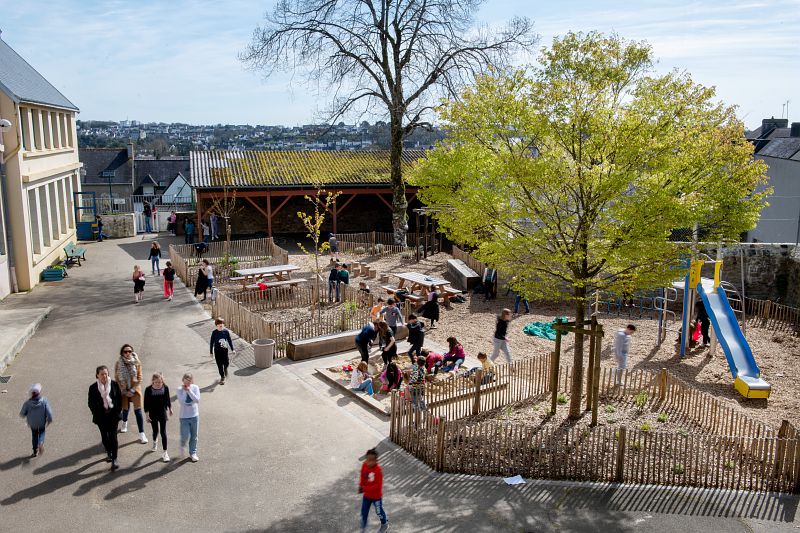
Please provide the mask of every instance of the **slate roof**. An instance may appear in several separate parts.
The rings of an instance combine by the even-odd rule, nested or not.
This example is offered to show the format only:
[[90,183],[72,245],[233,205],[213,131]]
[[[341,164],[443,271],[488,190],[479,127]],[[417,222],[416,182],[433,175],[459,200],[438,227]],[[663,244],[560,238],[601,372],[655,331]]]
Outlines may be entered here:
[[[138,189],[144,183],[148,183],[152,181],[157,187],[168,187],[179,173],[188,181],[190,176],[190,165],[188,156],[183,158],[153,159],[135,159],[135,169],[136,183],[134,189]],[[164,185],[160,184],[164,181]]]
[[15,103],[31,103],[78,111],[78,108],[5,42],[0,38],[0,89],[10,97]]
[[89,185],[104,184],[109,184],[109,178],[102,176],[102,171],[114,171],[115,173],[111,180],[111,184],[124,184],[131,185],[132,181],[131,166],[128,162],[128,154],[126,148],[118,149],[101,149],[79,148],[79,159],[84,165],[85,174],[82,178],[82,183]]
[[758,150],[757,155],[785,159],[790,159],[797,155],[800,150],[800,137],[777,137],[779,138],[774,138],[765,144],[762,148]]
[[[390,182],[390,159],[388,151],[365,151],[353,152],[331,151],[263,151],[214,150],[210,151],[194,151],[190,152],[191,182],[194,188],[213,188],[227,185],[239,188],[256,188],[309,186],[319,182],[325,185],[384,185]],[[403,166],[425,157],[425,150],[403,150]]]

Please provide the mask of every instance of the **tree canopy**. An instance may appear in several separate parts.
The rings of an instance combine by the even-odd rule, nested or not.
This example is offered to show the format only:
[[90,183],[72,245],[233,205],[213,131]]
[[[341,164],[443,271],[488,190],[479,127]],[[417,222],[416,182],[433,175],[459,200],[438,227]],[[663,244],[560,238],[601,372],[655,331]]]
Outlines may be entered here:
[[[598,289],[632,294],[636,289],[661,287],[680,275],[672,269],[688,249],[669,240],[672,230],[700,225],[707,240],[738,239],[739,234],[755,225],[767,191],[755,189],[764,182],[766,165],[752,158],[753,148],[745,139],[743,125],[735,116],[735,109],[715,101],[714,89],[695,83],[687,73],[654,74],[652,53],[648,44],[595,33],[569,33],[541,51],[538,67],[483,76],[458,99],[444,104],[441,115],[449,126],[448,137],[415,169],[412,183],[422,187],[417,196],[427,205],[438,208],[439,226],[452,240],[474,246],[477,258],[516,276],[511,285],[529,298],[574,298],[576,321],[584,320],[587,295]],[[579,417],[583,357],[582,336],[577,336],[570,416]]]

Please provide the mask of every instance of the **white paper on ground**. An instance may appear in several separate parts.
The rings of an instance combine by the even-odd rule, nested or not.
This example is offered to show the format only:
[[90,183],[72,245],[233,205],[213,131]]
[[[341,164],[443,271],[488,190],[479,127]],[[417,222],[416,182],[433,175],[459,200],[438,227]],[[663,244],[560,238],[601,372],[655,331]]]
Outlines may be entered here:
[[524,479],[519,475],[518,475],[510,477],[504,478],[505,483],[509,485],[513,485],[524,484],[526,483]]

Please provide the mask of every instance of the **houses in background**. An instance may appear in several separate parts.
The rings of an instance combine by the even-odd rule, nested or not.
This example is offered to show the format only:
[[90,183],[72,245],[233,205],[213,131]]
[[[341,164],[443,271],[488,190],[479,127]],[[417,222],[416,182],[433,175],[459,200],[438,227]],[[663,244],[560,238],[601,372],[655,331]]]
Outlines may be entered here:
[[762,210],[760,220],[755,228],[747,232],[745,240],[749,242],[796,243],[800,242],[800,122],[789,123],[788,119],[777,119],[773,118],[762,120],[762,126],[747,134],[747,139],[755,145],[755,156],[768,164],[769,185],[774,189],[773,193],[767,200],[770,205]]
[[39,282],[40,272],[64,257],[64,247],[76,239],[76,222],[73,193],[80,192],[80,164],[77,146],[76,115],[79,109],[0,38],[0,118],[8,122],[1,132],[2,157],[0,207],[0,299],[10,292],[29,290]]

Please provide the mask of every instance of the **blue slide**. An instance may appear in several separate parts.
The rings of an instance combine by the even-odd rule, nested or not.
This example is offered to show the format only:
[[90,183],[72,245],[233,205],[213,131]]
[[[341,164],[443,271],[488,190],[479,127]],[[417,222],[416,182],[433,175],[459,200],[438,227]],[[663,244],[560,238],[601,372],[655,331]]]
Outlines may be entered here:
[[697,285],[697,291],[702,300],[720,345],[724,351],[732,376],[736,380],[735,385],[738,391],[747,397],[769,397],[770,385],[760,378],[760,371],[749,345],[743,334],[725,293],[722,287],[713,288],[713,280],[704,279]]

